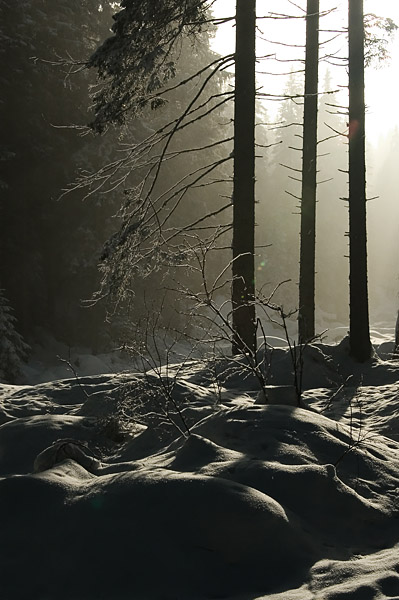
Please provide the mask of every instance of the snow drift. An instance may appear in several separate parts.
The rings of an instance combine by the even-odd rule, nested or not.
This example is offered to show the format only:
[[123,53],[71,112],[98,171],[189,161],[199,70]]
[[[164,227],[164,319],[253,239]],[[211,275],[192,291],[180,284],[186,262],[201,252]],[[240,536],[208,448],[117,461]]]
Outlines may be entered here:
[[[95,376],[26,386],[1,386],[0,404],[0,509],[3,523],[0,545],[0,593],[3,600],[128,600],[203,600],[212,598],[290,600],[367,600],[399,597],[399,526],[398,519],[399,443],[396,419],[399,408],[398,363],[376,357],[361,369],[349,360],[344,345],[319,345],[310,349],[305,361],[303,408],[259,400],[253,375],[240,377],[235,364],[226,359],[220,367],[217,390],[207,367],[196,360],[163,373],[180,414],[165,400],[164,387],[154,373]],[[279,348],[272,362],[269,381],[274,385],[291,385],[292,375],[287,349]]]

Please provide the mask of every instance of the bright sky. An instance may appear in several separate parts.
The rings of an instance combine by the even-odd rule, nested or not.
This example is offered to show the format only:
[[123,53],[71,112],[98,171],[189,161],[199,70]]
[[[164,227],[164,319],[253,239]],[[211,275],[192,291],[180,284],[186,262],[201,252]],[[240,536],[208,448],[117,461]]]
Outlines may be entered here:
[[[373,142],[377,142],[380,135],[384,135],[392,128],[399,125],[399,112],[397,108],[397,99],[399,95],[399,31],[389,46],[391,58],[388,64],[379,68],[369,67],[366,74],[366,102],[368,107],[367,128],[369,139]],[[278,57],[292,59],[301,56],[301,48],[288,48],[282,45],[273,46],[261,40],[261,38],[300,45],[304,43],[304,19],[282,20],[259,19],[258,24],[260,30],[257,49],[258,55],[276,52]],[[337,29],[346,25],[347,9],[347,2],[330,0],[320,0],[321,10],[326,10],[337,7],[337,11],[323,18],[320,25],[322,29]],[[258,0],[257,17],[267,14],[265,10],[287,14],[300,15],[306,4],[306,0],[296,0],[295,5],[288,0],[275,0],[265,3]],[[374,13],[379,16],[392,18],[399,26],[399,0],[364,0],[364,9],[366,13]],[[234,47],[234,31],[230,24],[220,26],[214,44],[214,49],[221,53],[232,52]],[[258,81],[268,93],[282,93],[284,88],[285,78],[278,76],[258,75]],[[260,62],[259,70],[268,71],[286,71],[301,68],[294,63],[277,63],[271,59]],[[235,0],[217,0],[214,6],[214,13],[217,17],[234,15]],[[335,85],[347,85],[346,74],[344,67],[336,68],[329,66]],[[340,41],[331,42],[330,51],[332,46],[344,55],[346,51],[346,42],[343,37]],[[334,34],[326,32],[320,36],[331,38]],[[276,107],[276,102],[267,108],[271,113]]]

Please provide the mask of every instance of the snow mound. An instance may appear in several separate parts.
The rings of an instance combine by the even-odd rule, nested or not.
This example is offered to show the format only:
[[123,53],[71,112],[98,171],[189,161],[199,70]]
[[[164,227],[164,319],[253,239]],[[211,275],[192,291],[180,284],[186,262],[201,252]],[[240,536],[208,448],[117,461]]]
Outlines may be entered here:
[[36,458],[33,466],[34,472],[38,473],[49,469],[58,463],[62,462],[67,459],[71,459],[89,471],[97,470],[100,466],[100,463],[86,445],[72,439],[64,439],[62,440],[58,440],[49,447],[41,452]]
[[[7,600],[99,600],[154,600],[177,598],[187,600],[297,600],[384,599],[399,596],[399,505],[399,436],[396,418],[399,408],[398,381],[392,382],[395,364],[382,361],[377,357],[364,366],[360,385],[335,387],[331,373],[344,380],[350,365],[342,347],[322,345],[308,353],[308,384],[324,382],[323,387],[308,387],[304,397],[310,408],[277,403],[255,404],[257,392],[252,377],[241,377],[235,361],[218,363],[220,382],[217,390],[208,366],[197,361],[178,368],[179,375],[165,396],[165,382],[151,374],[102,375],[27,386],[3,386],[0,393],[0,509],[3,523],[0,550],[0,563],[5,571],[0,582],[1,597]],[[280,348],[272,385],[291,386],[291,373],[288,368],[284,379],[282,365],[289,365],[287,351]],[[162,377],[174,378],[172,365]]]
[[[300,581],[313,561],[313,549],[298,527],[290,523],[282,507],[273,499],[253,489],[218,478],[142,469],[138,472],[83,480],[71,471],[67,461],[64,476],[60,476],[60,469],[37,476],[12,477],[0,482],[0,511],[8,516],[10,526],[1,540],[8,549],[5,558],[8,576],[3,581],[4,592],[15,598],[40,598],[57,594],[56,598],[158,598],[172,596],[201,598],[231,595],[251,589],[261,591],[266,580],[269,589],[280,584],[290,563],[290,577]],[[22,545],[17,541],[14,530],[18,526],[31,533],[26,544]],[[19,580],[19,591],[15,596],[15,569],[23,565],[25,578]],[[66,577],[66,560],[72,556],[74,577]],[[45,555],[35,552],[35,542],[38,538]],[[76,485],[70,485],[71,474]]]

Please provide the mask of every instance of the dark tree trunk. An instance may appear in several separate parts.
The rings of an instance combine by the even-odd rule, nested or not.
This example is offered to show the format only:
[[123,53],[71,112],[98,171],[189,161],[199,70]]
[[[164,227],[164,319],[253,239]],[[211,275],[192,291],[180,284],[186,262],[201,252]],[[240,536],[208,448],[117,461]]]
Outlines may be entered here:
[[255,205],[255,64],[256,0],[237,0],[236,11],[235,89],[234,130],[234,175],[233,198],[233,238],[232,242],[233,258],[232,306],[233,312],[233,353],[255,352],[256,346],[255,286],[254,249]]
[[369,359],[371,355],[371,346],[369,328],[367,265],[366,204],[365,132],[364,66],[364,29],[363,0],[349,0],[349,240],[350,272],[349,276],[350,298],[350,353],[358,362],[363,362]]
[[306,33],[305,88],[304,111],[302,173],[301,216],[300,251],[299,309],[298,328],[300,342],[307,342],[315,336],[315,259],[316,225],[316,187],[317,165],[317,133],[318,93],[319,34],[319,0],[307,0]]

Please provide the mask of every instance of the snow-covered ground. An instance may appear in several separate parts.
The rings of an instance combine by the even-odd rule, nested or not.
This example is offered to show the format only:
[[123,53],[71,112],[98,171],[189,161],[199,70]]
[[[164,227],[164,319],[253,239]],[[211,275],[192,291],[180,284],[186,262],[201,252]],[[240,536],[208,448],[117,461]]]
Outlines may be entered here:
[[[267,376],[266,399],[253,372],[242,362],[226,358],[206,363],[195,358],[158,372],[132,372],[86,375],[27,385],[0,385],[0,599],[5,600],[204,600],[220,598],[231,600],[377,600],[399,598],[399,362],[391,359],[392,331],[375,332],[377,354],[368,364],[359,366],[348,357],[346,340],[337,344],[320,343],[305,349],[301,406],[297,406],[289,351],[277,342],[265,361]],[[73,359],[79,375],[82,356]]]

